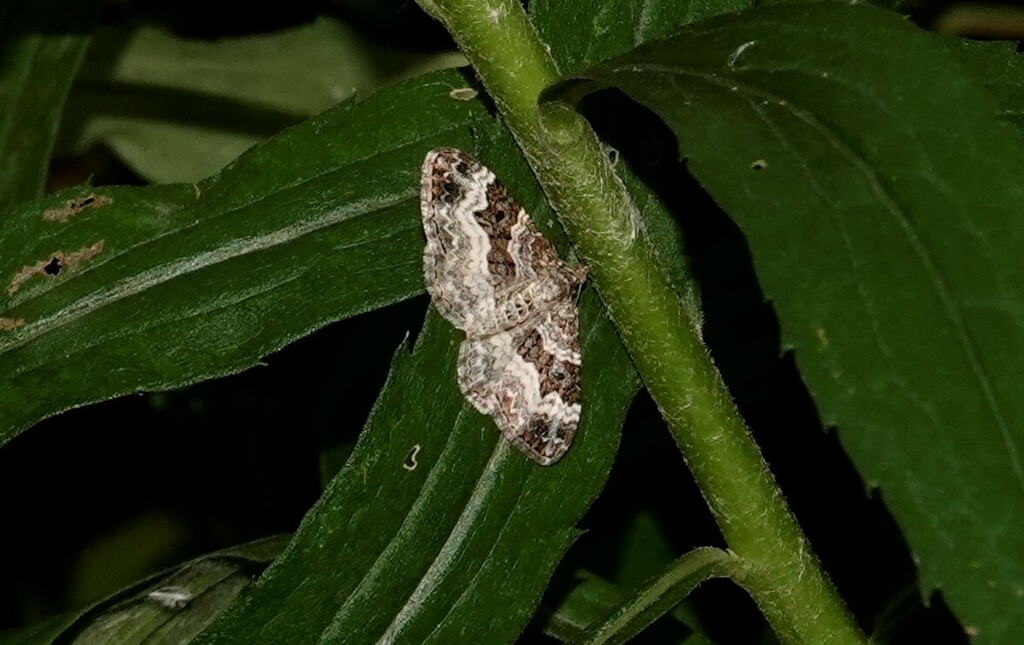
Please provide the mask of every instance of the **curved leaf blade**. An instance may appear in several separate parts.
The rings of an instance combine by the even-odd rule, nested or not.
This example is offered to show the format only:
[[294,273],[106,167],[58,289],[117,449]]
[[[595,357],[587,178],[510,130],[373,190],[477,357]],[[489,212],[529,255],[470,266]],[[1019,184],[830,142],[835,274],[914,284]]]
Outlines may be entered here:
[[1013,123],[1019,128],[1024,128],[1024,56],[1016,52],[1017,44],[1005,42],[983,42],[963,40],[956,42],[956,51],[960,61],[969,68],[979,81],[998,102],[998,115]]
[[592,644],[605,643],[624,643],[635,637],[645,628],[676,606],[700,584],[712,578],[727,577],[741,581],[746,574],[745,565],[730,553],[717,548],[703,547],[692,551],[680,557],[661,573],[642,585],[602,620],[591,626],[576,642]]
[[7,385],[0,390],[0,444],[32,423],[65,409],[131,392],[171,388],[251,367],[263,356],[331,322],[420,293],[422,238],[418,210],[418,167],[424,151],[441,144],[471,146],[474,126],[492,123],[482,103],[453,100],[448,92],[466,81],[456,72],[442,72],[387,89],[363,101],[352,101],[285,132],[246,154],[220,174],[198,185],[145,188],[70,189],[14,212],[0,242],[0,365]]
[[243,589],[277,556],[287,543],[287,536],[273,536],[205,555],[168,570],[152,575],[104,599],[78,611],[35,624],[21,630],[0,634],[0,641],[11,644],[72,643],[102,643],[187,642],[226,609]]
[[285,555],[268,571],[245,601],[209,630],[200,642],[259,642],[270,638],[365,642],[388,640],[403,642],[501,641],[514,639],[529,619],[554,568],[577,534],[573,526],[600,489],[611,466],[624,414],[637,386],[630,364],[593,293],[583,302],[585,373],[586,419],[571,453],[553,468],[542,468],[528,461],[498,435],[491,421],[470,409],[456,387],[454,368],[460,336],[432,313],[412,355],[400,350],[390,378],[350,460],[303,523]]
[[1024,235],[1019,214],[1024,188],[1018,176],[1024,165],[1024,144],[942,43],[890,13],[870,7],[825,3],[767,8],[724,17],[688,28],[676,36],[602,64],[581,76],[618,87],[659,114],[675,132],[693,173],[747,234],[759,276],[782,321],[785,346],[794,348],[799,365],[826,423],[839,426],[841,440],[870,487],[882,487],[887,504],[905,532],[926,589],[939,588],[980,642],[1003,642],[1024,625],[1019,582],[1024,576],[1024,466],[1021,461],[1024,403],[1016,360],[1024,343],[1024,283],[1018,258]]
[[[284,556],[265,574],[242,603],[204,634],[202,642],[326,641],[375,642],[500,642],[513,640],[529,620],[557,563],[578,534],[574,526],[604,484],[614,457],[625,412],[638,388],[637,376],[594,292],[586,291],[580,301],[584,404],[580,430],[571,451],[556,465],[545,469],[529,461],[500,437],[491,420],[470,408],[456,385],[455,362],[462,335],[432,311],[412,353],[399,349],[388,381],[350,459],[306,518]],[[542,228],[550,228],[553,221],[528,168],[506,132],[494,147],[473,154],[496,172]]]
[[754,4],[753,0],[614,0],[585,0],[568,3],[555,0],[536,0],[530,3],[531,18],[544,39],[552,48],[551,52],[564,73],[573,73],[591,66],[609,57],[623,53],[641,44],[667,35],[688,24],[721,14],[748,8]]
[[70,6],[65,3],[16,1],[0,10],[0,214],[23,202],[41,197],[45,185],[51,153],[57,136],[65,101],[89,43],[88,33],[98,3],[86,2]]
[[[585,568],[574,573],[568,587],[556,588],[547,590],[537,621],[546,635],[562,642],[578,642],[590,628],[599,625],[617,608],[623,604],[629,595],[621,586],[610,582]],[[673,638],[675,642],[691,645],[709,645],[712,641],[685,615],[685,611],[678,605],[667,610],[668,614],[658,634],[658,638]],[[647,632],[644,637],[649,638],[651,634]]]

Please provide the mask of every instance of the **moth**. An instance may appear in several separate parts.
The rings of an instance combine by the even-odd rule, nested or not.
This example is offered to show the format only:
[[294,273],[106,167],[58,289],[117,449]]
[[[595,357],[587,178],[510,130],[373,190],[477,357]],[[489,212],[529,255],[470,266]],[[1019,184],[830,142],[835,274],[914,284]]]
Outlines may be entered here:
[[579,424],[581,409],[579,321],[576,298],[588,275],[586,267],[565,264],[522,207],[515,202],[489,169],[456,148],[438,148],[427,153],[422,166],[421,211],[426,243],[424,254],[424,283],[439,313],[467,336],[460,346],[456,374],[461,392],[477,410],[492,417],[501,433],[527,456],[542,465],[554,464],[567,452]]

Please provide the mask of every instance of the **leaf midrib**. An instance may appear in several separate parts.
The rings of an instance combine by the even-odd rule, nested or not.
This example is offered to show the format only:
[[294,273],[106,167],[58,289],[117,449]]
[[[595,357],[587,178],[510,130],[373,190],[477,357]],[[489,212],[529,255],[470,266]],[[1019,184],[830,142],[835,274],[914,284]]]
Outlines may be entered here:
[[[457,557],[462,553],[461,548],[469,538],[475,521],[486,507],[488,497],[497,487],[499,470],[512,454],[511,443],[503,438],[497,441],[494,450],[464,506],[463,510],[437,554],[422,576],[419,582],[378,641],[382,643],[395,642],[401,635],[402,629],[419,614],[420,610],[435,588],[443,582]],[[425,640],[429,642],[432,635],[443,623],[457,603],[457,599],[449,605],[449,611]],[[511,513],[506,513],[499,536],[511,519]],[[498,540],[494,540],[485,562],[489,558]],[[520,489],[519,499],[510,508],[516,508],[523,493]]]
[[[245,238],[236,238],[205,252],[179,259],[151,268],[90,293],[47,317],[40,318],[19,328],[20,334],[8,342],[0,344],[0,354],[19,348],[45,334],[54,331],[106,306],[183,276],[253,253],[266,250],[290,242],[361,215],[397,206],[416,197],[418,188],[396,193],[383,198],[377,197],[351,202],[316,217],[294,223],[271,232]],[[369,238],[351,246],[361,246],[377,238]]]
[[[441,453],[425,479],[416,498],[409,507],[401,524],[395,531],[362,576],[338,610],[323,634],[322,640],[331,636],[335,625],[346,622],[341,618],[348,616],[354,608],[353,604],[368,586],[374,584],[387,569],[387,565],[392,559],[390,555],[393,550],[402,548],[405,542],[399,538],[410,530],[415,530],[411,526],[421,519],[427,508],[428,491],[435,488],[444,487],[445,471],[444,465],[447,457],[458,458],[452,452],[457,432],[452,431],[448,435]],[[454,419],[453,428],[458,428],[463,421],[469,405],[464,403]],[[473,493],[479,486],[479,477],[476,485],[467,498],[472,499]]]

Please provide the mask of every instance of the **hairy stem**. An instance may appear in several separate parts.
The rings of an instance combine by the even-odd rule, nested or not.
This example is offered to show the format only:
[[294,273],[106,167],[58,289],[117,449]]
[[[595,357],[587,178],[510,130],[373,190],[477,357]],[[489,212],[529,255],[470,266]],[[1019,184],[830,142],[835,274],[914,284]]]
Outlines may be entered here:
[[557,104],[538,105],[541,90],[558,79],[556,67],[517,0],[419,0],[422,7],[446,25],[476,70],[524,152],[580,256],[588,263],[594,282],[614,323],[704,494],[732,552],[758,573],[737,581],[747,589],[780,637],[792,643],[857,643],[866,641],[822,570],[790,512],[706,350],[696,318],[677,297],[661,273],[638,218],[637,209],[587,123],[569,107]]

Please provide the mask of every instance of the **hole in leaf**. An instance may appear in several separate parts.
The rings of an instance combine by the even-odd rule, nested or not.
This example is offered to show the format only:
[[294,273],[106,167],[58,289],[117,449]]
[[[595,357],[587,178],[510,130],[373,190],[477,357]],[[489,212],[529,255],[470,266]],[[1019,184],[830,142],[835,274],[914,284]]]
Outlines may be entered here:
[[90,260],[104,250],[104,240],[101,239],[90,245],[74,251],[66,252],[59,250],[50,254],[50,259],[43,259],[33,264],[24,266],[19,272],[15,274],[7,288],[7,295],[14,295],[26,282],[37,276],[55,276],[61,273],[74,271],[79,265]]
[[84,196],[67,201],[62,206],[44,211],[42,217],[45,221],[66,222],[86,209],[105,206],[111,202],[111,198],[101,195],[93,194],[89,194]]

